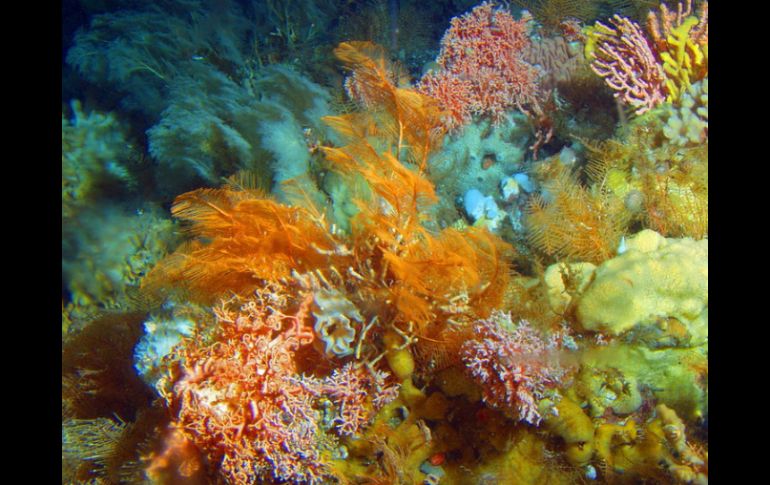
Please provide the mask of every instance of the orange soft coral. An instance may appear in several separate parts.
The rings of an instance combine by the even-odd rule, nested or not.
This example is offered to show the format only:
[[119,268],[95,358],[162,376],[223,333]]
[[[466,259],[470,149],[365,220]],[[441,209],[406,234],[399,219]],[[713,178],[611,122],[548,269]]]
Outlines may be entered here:
[[210,301],[228,292],[246,295],[260,284],[260,280],[276,280],[289,277],[293,271],[305,272],[337,262],[344,263],[345,250],[340,248],[323,220],[304,208],[287,206],[276,202],[254,190],[218,189],[200,189],[178,196],[171,210],[175,216],[190,223],[188,230],[195,238],[152,270],[144,283],[145,289],[165,285],[175,285],[190,289],[196,297],[203,301]]
[[[376,348],[376,336],[391,325],[408,334],[405,344],[412,343],[411,336],[438,336],[450,319],[469,321],[486,316],[499,306],[510,277],[511,246],[483,229],[437,231],[429,228],[430,207],[438,201],[432,184],[422,171],[429,152],[437,147],[442,133],[437,107],[427,96],[393,86],[379,63],[367,58],[360,44],[342,44],[336,52],[358,76],[359,89],[368,93],[372,105],[369,112],[325,118],[345,141],[343,146],[322,148],[331,169],[347,179],[358,210],[350,222],[350,234],[343,234],[326,223],[324,216],[307,201],[296,207],[279,204],[252,190],[231,188],[197,190],[178,197],[172,210],[177,217],[190,222],[189,231],[197,238],[153,270],[145,286],[184,285],[200,300],[216,298],[230,291],[244,296],[266,283],[283,282],[289,295],[301,290],[334,292],[349,301],[363,317],[356,319],[350,344],[356,343],[356,357],[367,356],[371,346],[362,341],[368,336]],[[468,303],[459,309],[458,300]],[[467,311],[467,318],[457,315]]]
[[422,168],[426,166],[428,155],[441,143],[444,133],[440,120],[443,113],[435,101],[412,90],[399,88],[393,84],[384,59],[384,51],[370,42],[343,42],[334,51],[335,55],[351,70],[356,82],[357,89],[369,107],[384,111],[388,115],[379,119],[379,129],[396,142],[396,156],[400,157],[402,149],[406,150],[408,159]]

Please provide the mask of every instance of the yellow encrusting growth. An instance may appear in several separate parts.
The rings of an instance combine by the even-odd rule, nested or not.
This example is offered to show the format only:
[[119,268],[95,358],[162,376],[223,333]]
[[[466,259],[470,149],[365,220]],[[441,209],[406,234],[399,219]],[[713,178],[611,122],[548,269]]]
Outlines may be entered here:
[[666,318],[674,318],[684,324],[692,338],[701,339],[707,335],[706,323],[708,302],[708,240],[695,241],[691,239],[667,239],[650,230],[645,230],[625,241],[626,251],[596,268],[593,281],[586,289],[577,305],[577,317],[584,329],[619,335],[637,325],[650,325]]
[[574,465],[580,465],[588,463],[593,455],[594,428],[591,421],[578,404],[565,396],[553,409],[546,409],[548,404],[542,404],[544,421],[548,430],[563,439],[566,445],[566,454],[568,461]]

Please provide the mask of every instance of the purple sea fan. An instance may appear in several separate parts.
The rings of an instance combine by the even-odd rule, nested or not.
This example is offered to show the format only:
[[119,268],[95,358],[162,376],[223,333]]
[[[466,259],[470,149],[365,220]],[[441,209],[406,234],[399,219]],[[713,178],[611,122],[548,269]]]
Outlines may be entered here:
[[510,315],[496,310],[488,319],[476,321],[474,325],[475,338],[463,344],[460,354],[470,376],[481,385],[484,401],[501,410],[513,418],[535,425],[540,423],[541,417],[538,411],[538,400],[543,398],[547,390],[563,386],[571,374],[573,367],[564,357],[567,349],[574,349],[574,341],[569,335],[566,328],[546,336],[523,319],[516,325],[512,323]]

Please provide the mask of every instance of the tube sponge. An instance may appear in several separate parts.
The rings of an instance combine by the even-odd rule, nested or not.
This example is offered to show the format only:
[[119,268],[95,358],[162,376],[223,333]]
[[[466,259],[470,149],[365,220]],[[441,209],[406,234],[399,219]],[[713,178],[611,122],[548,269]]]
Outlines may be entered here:
[[648,325],[667,318],[675,318],[684,325],[692,337],[703,338],[707,336],[708,278],[708,239],[697,241],[690,238],[676,239],[667,239],[650,230],[644,230],[626,240],[626,251],[596,268],[593,282],[588,286],[577,305],[577,317],[585,329],[618,335],[637,325]]

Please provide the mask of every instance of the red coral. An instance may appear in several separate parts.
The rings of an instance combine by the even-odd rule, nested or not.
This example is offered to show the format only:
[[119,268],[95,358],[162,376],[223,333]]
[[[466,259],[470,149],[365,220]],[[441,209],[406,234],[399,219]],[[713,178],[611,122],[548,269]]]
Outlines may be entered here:
[[293,379],[297,371],[294,355],[299,348],[307,345],[315,338],[307,322],[312,295],[306,295],[293,315],[284,313],[287,300],[266,290],[257,294],[256,298],[244,302],[234,299],[217,307],[218,332],[212,344],[202,344],[200,336],[186,341],[178,352],[179,365],[168,379],[170,383],[163,395],[175,416],[173,422],[207,456],[209,463],[219,464],[220,471],[230,483],[251,483],[270,478],[312,483],[321,481],[329,472],[320,454],[324,436],[318,425],[320,418],[318,411],[313,408],[313,394]]
[[501,9],[494,9],[492,3],[483,3],[465,15],[451,19],[451,26],[442,39],[442,47],[437,61],[442,69],[437,73],[429,73],[421,80],[418,90],[437,99],[450,115],[445,122],[449,128],[456,128],[469,122],[473,114],[490,114],[495,122],[503,121],[506,110],[513,108],[523,109],[527,105],[535,103],[537,71],[522,59],[522,53],[530,44],[526,31],[526,20],[517,21],[507,12]]
[[461,357],[470,375],[482,385],[484,401],[499,408],[516,419],[537,425],[542,420],[537,408],[539,398],[543,398],[547,389],[561,387],[569,375],[571,368],[560,358],[561,350],[573,341],[564,331],[555,332],[546,339],[523,319],[515,328],[509,315],[495,310],[489,319],[476,321],[474,332],[478,337],[465,343],[461,349]]

